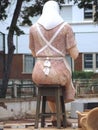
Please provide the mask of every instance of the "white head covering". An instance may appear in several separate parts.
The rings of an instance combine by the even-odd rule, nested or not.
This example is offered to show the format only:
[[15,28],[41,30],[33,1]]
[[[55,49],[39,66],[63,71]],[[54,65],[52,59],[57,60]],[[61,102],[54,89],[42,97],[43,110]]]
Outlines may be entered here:
[[41,17],[39,18],[37,22],[44,26],[44,28],[48,30],[53,28],[60,24],[64,21],[62,17],[60,16],[59,11],[60,11],[58,3],[55,1],[51,1],[53,0],[46,2],[44,5]]

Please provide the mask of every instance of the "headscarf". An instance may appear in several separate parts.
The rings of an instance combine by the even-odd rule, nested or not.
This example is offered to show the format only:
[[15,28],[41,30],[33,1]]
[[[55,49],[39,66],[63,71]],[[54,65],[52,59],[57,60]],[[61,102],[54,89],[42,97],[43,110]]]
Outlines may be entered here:
[[51,1],[46,2],[43,7],[42,14],[38,20],[37,22],[42,25],[43,25],[45,29],[50,30],[48,29],[53,29],[54,28],[60,24],[64,21],[62,17],[60,16],[59,11],[60,11],[58,3],[55,1],[49,0]]

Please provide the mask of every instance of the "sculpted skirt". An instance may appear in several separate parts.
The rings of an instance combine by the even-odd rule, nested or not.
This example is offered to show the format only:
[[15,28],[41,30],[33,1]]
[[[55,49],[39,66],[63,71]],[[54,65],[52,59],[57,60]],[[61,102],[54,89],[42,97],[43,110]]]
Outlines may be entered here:
[[62,86],[64,86],[64,87],[65,93],[64,91],[65,102],[69,102],[74,100],[75,93],[75,89],[72,82],[71,75],[70,67],[69,66],[65,59],[61,58],[51,59],[38,58],[36,62],[33,70],[32,75],[33,82],[35,82],[37,84],[58,84]]

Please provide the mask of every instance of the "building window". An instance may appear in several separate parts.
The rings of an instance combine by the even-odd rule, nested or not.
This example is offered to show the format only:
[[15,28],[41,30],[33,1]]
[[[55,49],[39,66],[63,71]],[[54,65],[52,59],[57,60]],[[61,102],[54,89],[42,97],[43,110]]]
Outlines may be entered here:
[[98,53],[91,53],[93,54],[90,53],[88,54],[83,54],[84,58],[84,71],[88,71],[88,70],[98,73]]
[[24,67],[22,68],[24,68],[23,72],[28,73],[32,73],[32,70],[34,66],[35,62],[35,58],[32,57],[32,55],[24,55]]
[[92,19],[93,17],[93,7],[92,3],[90,4],[86,7],[84,7],[84,19]]
[[84,69],[92,69],[93,67],[93,55],[91,54],[84,54]]
[[96,68],[98,68],[98,54],[96,54]]

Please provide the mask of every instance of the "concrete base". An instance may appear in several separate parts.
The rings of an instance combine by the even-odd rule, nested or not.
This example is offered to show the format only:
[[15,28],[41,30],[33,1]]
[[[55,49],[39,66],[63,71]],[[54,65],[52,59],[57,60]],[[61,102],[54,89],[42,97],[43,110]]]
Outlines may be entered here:
[[[2,107],[0,107],[0,119],[5,119],[12,118],[17,119],[27,116],[25,115],[29,115],[34,116],[36,112],[36,99],[31,99],[33,98],[28,99],[27,97],[27,99],[23,98],[24,99],[19,98],[21,99],[13,98],[15,99],[0,99],[2,103],[3,101],[7,107],[7,109],[5,109]],[[71,103],[67,103],[66,106],[66,111],[70,111],[71,105]],[[46,111],[49,111],[48,104],[46,107]]]
[[0,107],[0,119],[4,119],[2,118],[6,119],[7,118],[11,118],[11,117],[16,119],[19,118],[17,119],[24,117],[25,117],[26,114],[29,114],[34,115],[35,114],[36,106],[36,100],[28,99],[3,99],[0,101],[4,102],[7,107],[7,109],[5,109],[2,107]]
[[85,110],[90,109],[97,107],[98,107],[98,98],[80,98],[82,99],[77,99],[77,100],[71,103],[71,118],[78,118],[78,114],[77,116],[76,111],[84,112]]
[[[30,115],[32,116],[35,115],[36,111],[36,99],[32,98],[34,99],[31,98],[27,99],[29,98],[25,99],[27,98],[20,99],[22,98],[18,99],[17,98],[15,99],[0,99],[2,103],[3,101],[5,104],[6,106],[7,104],[7,109],[5,109],[2,107],[0,107],[0,119],[1,119],[5,118],[3,119],[12,118],[10,117],[17,119],[24,117],[29,114]],[[86,104],[91,102],[95,103],[98,102],[98,98],[80,98],[82,99],[77,99],[73,102],[64,104],[66,105],[65,108],[66,106],[66,111],[70,113],[69,114],[68,116],[70,116],[72,118],[77,118],[76,110],[77,112],[77,110],[81,112],[85,111],[83,110],[87,108],[86,105]],[[47,111],[49,111],[48,105],[47,107]],[[95,108],[94,104],[93,105]]]

